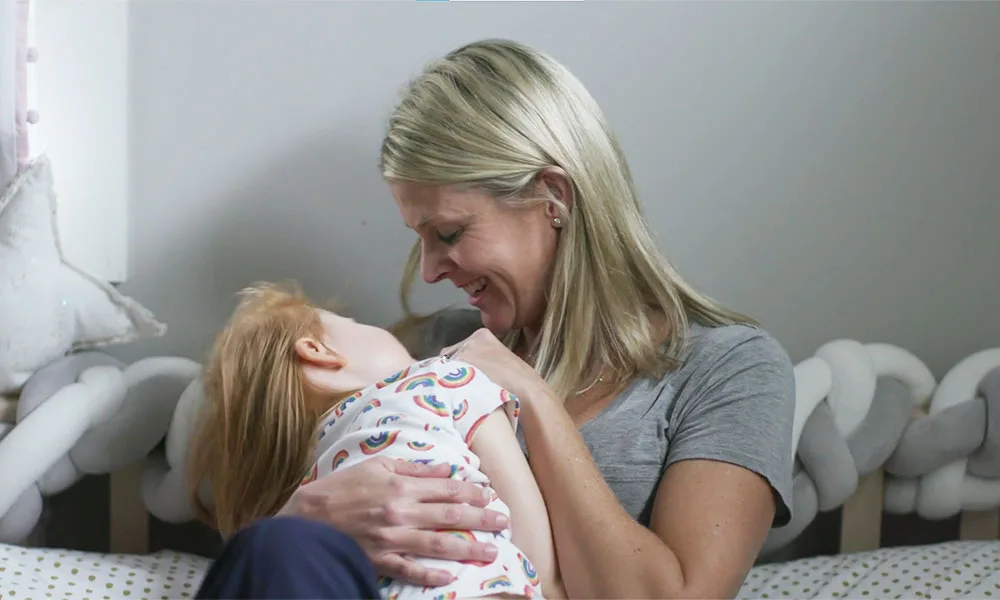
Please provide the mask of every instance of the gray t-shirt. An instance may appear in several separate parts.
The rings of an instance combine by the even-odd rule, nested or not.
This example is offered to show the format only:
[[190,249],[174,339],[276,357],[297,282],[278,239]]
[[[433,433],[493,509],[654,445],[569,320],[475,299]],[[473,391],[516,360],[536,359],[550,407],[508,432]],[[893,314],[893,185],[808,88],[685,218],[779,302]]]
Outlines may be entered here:
[[[659,379],[637,379],[600,413],[581,427],[580,433],[605,480],[628,512],[642,524],[648,526],[657,489],[665,469],[676,462],[693,459],[707,459],[731,463],[751,470],[766,479],[774,491],[778,506],[773,526],[785,525],[790,519],[793,465],[792,432],[795,398],[793,366],[783,346],[758,327],[743,325],[709,327],[693,324],[679,367]],[[422,354],[430,355],[467,337],[478,325],[478,313],[468,310],[446,311],[422,327],[419,346]]]

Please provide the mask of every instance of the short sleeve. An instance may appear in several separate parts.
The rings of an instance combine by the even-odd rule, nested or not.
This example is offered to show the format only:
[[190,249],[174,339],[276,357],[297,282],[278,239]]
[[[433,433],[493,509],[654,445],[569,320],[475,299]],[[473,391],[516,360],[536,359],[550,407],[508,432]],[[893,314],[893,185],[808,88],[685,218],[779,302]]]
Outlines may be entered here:
[[487,417],[500,407],[504,407],[510,420],[512,428],[516,431],[519,411],[519,400],[515,395],[502,388],[473,366],[464,362],[444,359],[437,369],[438,386],[441,392],[449,396],[452,409],[452,417],[456,429],[467,445],[471,445],[477,429]]
[[795,400],[794,372],[792,363],[781,344],[757,328],[739,327],[738,332],[716,340],[698,356],[691,358],[703,362],[693,369],[683,393],[678,397],[670,427],[672,433],[665,466],[685,460],[698,459],[716,460],[744,467],[763,477],[774,490],[777,504],[774,526],[786,525],[791,518],[793,458],[792,435]]

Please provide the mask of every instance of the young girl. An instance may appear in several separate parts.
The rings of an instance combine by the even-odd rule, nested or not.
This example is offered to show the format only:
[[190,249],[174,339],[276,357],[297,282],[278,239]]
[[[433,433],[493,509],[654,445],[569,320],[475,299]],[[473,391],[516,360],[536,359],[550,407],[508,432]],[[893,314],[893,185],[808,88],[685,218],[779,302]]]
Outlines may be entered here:
[[[297,486],[376,456],[451,465],[453,477],[481,484],[493,493],[489,508],[510,516],[511,528],[498,534],[456,530],[454,534],[493,542],[500,550],[494,563],[457,563],[417,557],[429,566],[451,570],[454,582],[439,588],[422,588],[382,578],[382,597],[392,599],[519,597],[562,597],[547,512],[541,494],[516,439],[518,400],[469,364],[439,357],[417,362],[391,333],[315,307],[300,292],[270,284],[260,284],[243,291],[241,302],[216,340],[205,373],[206,398],[189,455],[187,490],[201,518],[227,536],[258,518],[275,514]],[[202,504],[200,489],[207,483],[211,508]]]

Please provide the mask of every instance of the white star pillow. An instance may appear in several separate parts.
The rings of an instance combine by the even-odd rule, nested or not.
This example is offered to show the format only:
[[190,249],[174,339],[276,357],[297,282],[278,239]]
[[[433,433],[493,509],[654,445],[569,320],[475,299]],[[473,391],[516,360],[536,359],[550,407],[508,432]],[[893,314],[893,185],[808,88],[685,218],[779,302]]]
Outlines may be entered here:
[[47,157],[41,156],[20,173],[0,200],[0,394],[17,393],[33,373],[53,360],[72,351],[128,342],[138,339],[163,335],[166,328],[149,311],[134,300],[121,294],[112,286],[67,263],[60,248],[56,223],[56,203],[51,165]]

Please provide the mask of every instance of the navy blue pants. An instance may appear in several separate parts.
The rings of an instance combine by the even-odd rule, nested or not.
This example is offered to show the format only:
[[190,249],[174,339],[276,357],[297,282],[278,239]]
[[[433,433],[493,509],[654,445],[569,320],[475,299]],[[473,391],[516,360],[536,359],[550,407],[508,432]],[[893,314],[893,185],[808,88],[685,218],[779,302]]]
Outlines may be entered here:
[[207,573],[195,598],[216,599],[338,599],[371,600],[380,598],[375,568],[357,543],[350,537],[325,524],[295,517],[275,517],[260,520],[230,537]]

